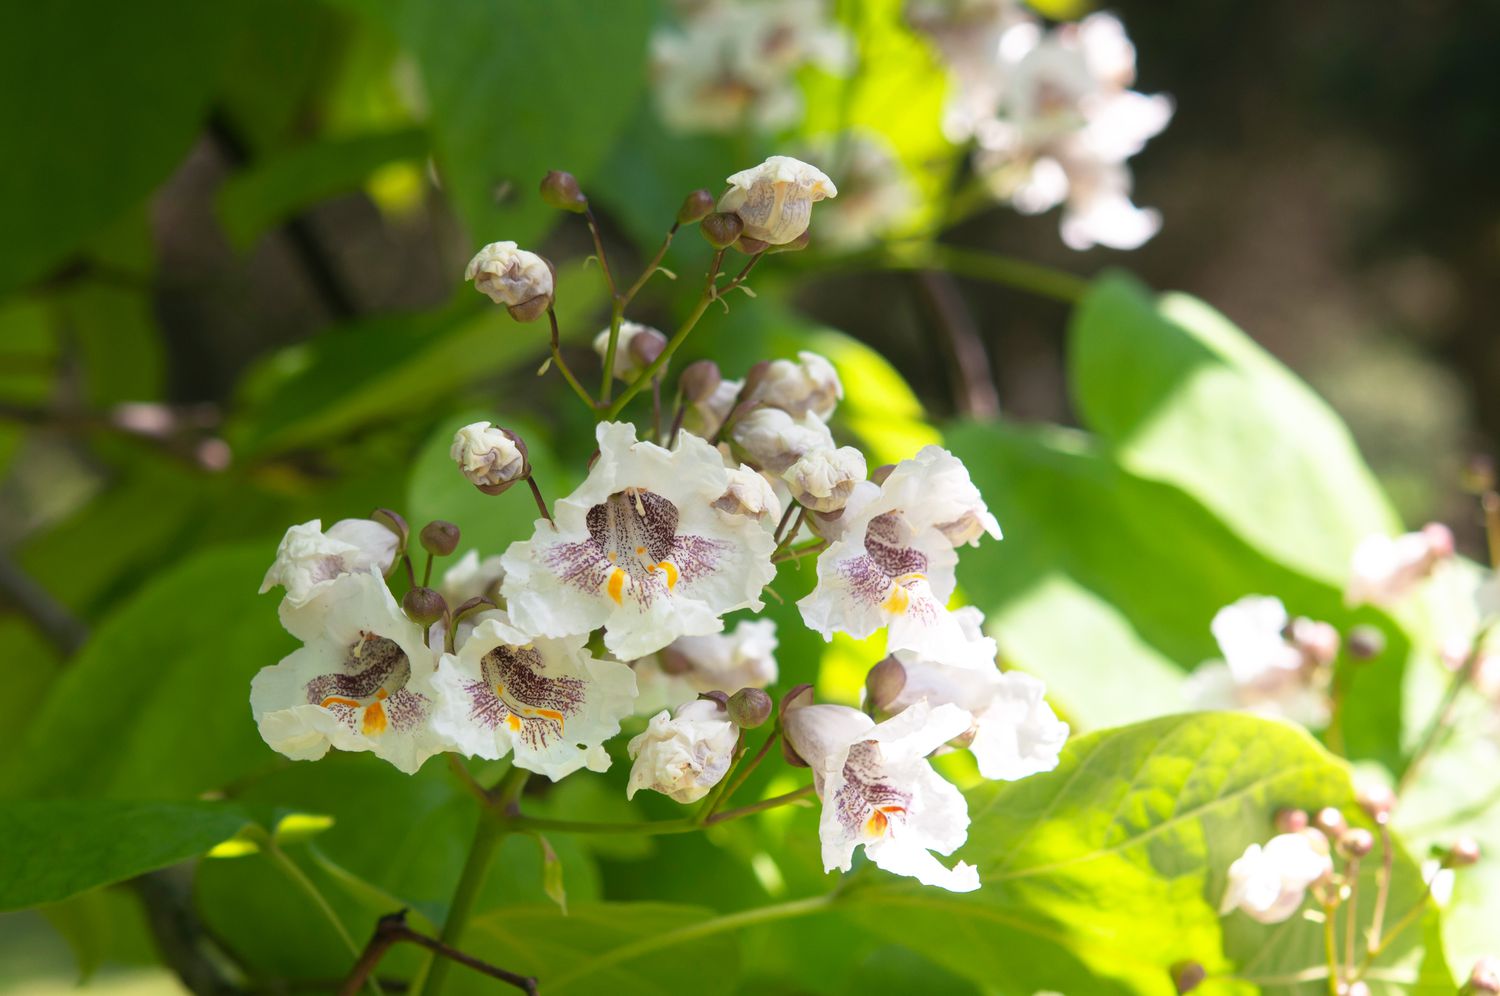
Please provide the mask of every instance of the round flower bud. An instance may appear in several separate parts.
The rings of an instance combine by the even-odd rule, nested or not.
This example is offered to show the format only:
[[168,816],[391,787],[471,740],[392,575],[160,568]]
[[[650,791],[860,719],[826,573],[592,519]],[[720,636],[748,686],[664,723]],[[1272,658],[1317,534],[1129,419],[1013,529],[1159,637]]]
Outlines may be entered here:
[[754,388],[754,399],[764,405],[783,410],[797,419],[810,413],[826,423],[844,394],[837,371],[827,359],[811,351],[801,351],[796,361],[782,359],[769,362]]
[[743,236],[773,245],[784,245],[794,241],[808,229],[813,202],[837,196],[837,189],[830,179],[815,167],[790,157],[772,156],[759,166],[736,173],[727,179],[731,187],[718,204],[720,212],[735,212],[744,223]]
[[684,368],[678,379],[678,389],[687,401],[694,404],[704,404],[710,401],[723,381],[720,369],[714,361],[707,359],[696,361]]
[[1305,810],[1289,808],[1283,808],[1276,812],[1273,822],[1275,829],[1280,833],[1297,833],[1307,828],[1310,823],[1309,816]]
[[447,556],[453,553],[459,543],[461,535],[459,528],[456,524],[443,520],[435,520],[426,524],[419,534],[420,543],[425,551],[436,556]]
[[1442,859],[1443,866],[1447,868],[1454,868],[1467,867],[1477,863],[1480,859],[1482,854],[1480,844],[1475,838],[1465,835],[1456,839]]
[[1354,628],[1349,632],[1346,644],[1349,657],[1357,661],[1367,661],[1377,657],[1384,652],[1386,641],[1383,632],[1375,626],[1362,625]]
[[818,450],[833,449],[835,444],[827,426],[813,416],[798,420],[777,408],[758,408],[735,421],[730,434],[733,443],[750,462],[773,474],[782,474],[806,454]]
[[450,454],[466,478],[478,488],[488,494],[497,495],[524,478],[531,472],[524,442],[514,433],[486,422],[476,422],[461,428],[455,435]]
[[1487,956],[1481,958],[1475,965],[1464,987],[1461,991],[1462,996],[1487,996],[1487,994],[1500,994],[1500,959]]
[[[619,329],[613,366],[613,376],[623,381],[631,381],[653,361],[667,345],[667,339],[660,331],[639,323],[624,320]],[[610,331],[607,327],[594,338],[593,347],[602,364],[607,356]]]
[[1207,974],[1205,968],[1199,963],[1192,961],[1180,961],[1172,965],[1169,970],[1176,994],[1184,994],[1194,991],[1206,978]]
[[588,201],[581,191],[575,177],[570,173],[559,171],[549,171],[540,183],[540,190],[543,201],[552,208],[581,214],[586,208]]
[[676,220],[681,225],[691,224],[700,221],[714,211],[715,201],[711,192],[705,189],[698,189],[687,195],[677,213]]
[[717,212],[705,216],[701,221],[700,230],[706,241],[716,249],[727,249],[739,240],[744,226],[740,218],[733,213]]
[[714,507],[732,514],[748,516],[762,520],[778,518],[781,513],[780,503],[771,485],[761,473],[746,465],[741,464],[738,468],[726,468],[729,480],[726,492],[714,502]]
[[1338,848],[1341,854],[1349,858],[1362,858],[1368,855],[1374,849],[1374,839],[1369,830],[1357,827],[1349,830],[1339,839]]
[[1315,666],[1327,665],[1337,657],[1340,644],[1340,637],[1337,629],[1330,624],[1298,616],[1288,626],[1288,639],[1302,654],[1305,662]]
[[397,536],[397,550],[404,550],[409,543],[409,527],[404,518],[398,513],[390,509],[378,508],[371,513],[370,519],[381,524]]
[[1313,818],[1313,826],[1324,833],[1327,837],[1334,841],[1338,841],[1348,829],[1348,823],[1342,812],[1335,807],[1326,807],[1318,812]]
[[476,254],[466,268],[465,279],[474,281],[476,288],[496,303],[506,305],[513,318],[525,322],[535,320],[551,305],[554,292],[554,276],[549,262],[535,253],[519,249],[513,240],[488,244]]
[[1381,825],[1388,823],[1397,801],[1393,790],[1386,785],[1380,784],[1362,788],[1357,795],[1358,804],[1374,823]]
[[414,587],[407,591],[402,600],[403,611],[412,620],[425,627],[443,618],[447,610],[447,603],[438,592],[428,587]]
[[887,656],[875,665],[867,675],[865,686],[868,702],[879,710],[886,710],[899,698],[906,685],[907,677],[905,668],[895,656]]
[[846,446],[835,449],[820,449],[805,454],[782,473],[782,479],[787,485],[794,499],[810,510],[826,514],[841,510],[847,502],[856,484],[865,479],[866,465],[864,456],[858,449]]
[[727,707],[730,718],[740,729],[754,729],[764,724],[772,712],[773,704],[768,694],[759,688],[748,687],[741,689],[728,698]]

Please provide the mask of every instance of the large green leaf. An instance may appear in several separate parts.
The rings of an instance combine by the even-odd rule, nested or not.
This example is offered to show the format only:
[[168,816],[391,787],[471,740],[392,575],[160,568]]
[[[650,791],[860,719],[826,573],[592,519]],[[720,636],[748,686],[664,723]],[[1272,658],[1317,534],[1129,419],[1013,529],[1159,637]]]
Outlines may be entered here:
[[0,43],[0,129],[10,151],[0,169],[0,215],[6,219],[6,237],[0,245],[0,291],[37,276],[149,192],[188,150],[218,77],[221,57],[239,14],[238,4],[212,5],[180,0],[145,0],[127,5],[58,0],[10,8]]
[[[1009,995],[1037,992],[1171,994],[1170,965],[1186,959],[1203,964],[1212,979],[1199,992],[1291,994],[1310,996],[1327,991],[1320,925],[1297,916],[1280,925],[1261,925],[1238,913],[1222,919],[1218,913],[1228,866],[1250,843],[1268,840],[1277,808],[1337,806],[1352,816],[1358,815],[1346,769],[1303,733],[1283,724],[1239,715],[1202,714],[1161,719],[1074,740],[1056,771],[1009,784],[988,785],[970,793],[970,841],[957,855],[979,867],[984,885],[976,892],[957,896],[895,879],[855,888],[837,904],[857,922],[923,952],[947,968]],[[1451,993],[1454,987],[1434,937],[1436,914],[1429,910],[1423,930],[1406,930],[1378,960],[1368,979],[1378,994]],[[1394,866],[1391,920],[1413,907],[1424,893],[1415,864],[1398,852]],[[1360,924],[1368,924],[1373,903],[1362,904]],[[1373,889],[1373,874],[1362,877],[1361,890]]]
[[61,901],[89,889],[142,874],[202,854],[234,834],[248,820],[242,809],[222,803],[157,803],[81,800],[21,801],[0,803],[0,837],[6,844],[0,851],[0,912]]
[[1112,443],[1120,461],[1139,475],[1179,485],[1266,554],[1311,575],[1341,585],[1354,547],[1367,534],[1395,532],[1398,520],[1338,416],[1299,379],[1221,315],[1200,301],[1179,293],[1156,297],[1131,278],[1113,273],[1098,280],[1077,307],[1071,328],[1070,371],[1074,399],[1086,424]]
[[52,687],[19,747],[0,768],[0,794],[11,796],[109,795],[116,798],[188,798],[273,763],[275,755],[259,740],[248,706],[249,682],[259,668],[276,662],[293,644],[278,624],[273,597],[255,594],[275,544],[205,550],[150,583],[96,629],[87,645]]
[[1139,477],[1114,463],[1083,435],[1060,430],[1040,431],[995,424],[959,426],[948,437],[1005,529],[1006,539],[961,552],[958,575],[971,599],[986,613],[1006,658],[1046,679],[1050,690],[1075,720],[1092,729],[1182,709],[1181,675],[1218,654],[1208,626],[1219,608],[1249,594],[1281,597],[1291,613],[1330,621],[1344,631],[1357,622],[1379,626],[1388,641],[1382,656],[1352,673],[1345,735],[1350,754],[1395,763],[1399,750],[1401,673],[1411,644],[1390,618],[1371,609],[1348,610],[1338,588],[1298,573],[1263,554],[1178,488]]

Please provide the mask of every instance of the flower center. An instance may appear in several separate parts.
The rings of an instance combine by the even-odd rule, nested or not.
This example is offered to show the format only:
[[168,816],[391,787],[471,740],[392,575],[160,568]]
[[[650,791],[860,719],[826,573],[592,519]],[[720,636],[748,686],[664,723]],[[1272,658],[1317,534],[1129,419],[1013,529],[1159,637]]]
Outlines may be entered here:
[[911,545],[911,529],[900,510],[886,513],[871,520],[866,530],[864,541],[866,556],[853,563],[850,568],[850,579],[860,600],[878,604],[886,611],[899,615],[907,612],[912,603],[912,589],[927,578],[928,558]]
[[538,749],[563,736],[567,719],[581,709],[585,701],[586,685],[583,679],[572,676],[546,676],[544,659],[534,647],[499,646],[486,653],[481,660],[481,680],[466,685],[471,701],[471,718],[494,729],[503,724],[531,747]]
[[405,715],[413,706],[406,699],[421,701],[418,697],[404,691],[412,673],[407,655],[395,641],[372,633],[361,632],[360,637],[349,649],[341,671],[315,677],[306,686],[307,701],[332,711],[346,724],[368,736],[377,736],[385,732],[392,719],[391,709],[398,726],[404,726],[413,718]]
[[671,592],[680,578],[680,569],[672,558],[679,516],[676,506],[658,494],[645,489],[627,488],[590,509],[586,517],[586,524],[593,544],[610,565],[605,583],[605,591],[616,604],[620,604],[627,593],[634,590],[638,598],[658,580]]
[[834,798],[834,807],[840,824],[850,836],[865,839],[883,838],[891,832],[893,825],[904,822],[911,803],[911,795],[884,781],[883,759],[877,741],[864,741],[854,745],[843,768],[843,783]]

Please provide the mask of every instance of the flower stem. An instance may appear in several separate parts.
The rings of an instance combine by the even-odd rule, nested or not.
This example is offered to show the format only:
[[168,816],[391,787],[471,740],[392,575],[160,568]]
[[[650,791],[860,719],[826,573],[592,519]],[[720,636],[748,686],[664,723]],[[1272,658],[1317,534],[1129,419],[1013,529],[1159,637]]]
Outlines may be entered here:
[[538,486],[535,481],[533,475],[528,474],[526,479],[534,498],[535,503],[542,514],[555,529],[555,522],[540,491]]
[[608,404],[612,396],[615,364],[619,338],[623,317],[623,305],[617,297],[612,304],[608,338],[603,364],[602,380],[600,390],[600,404]]
[[1336,905],[1325,904],[1323,908],[1324,915],[1323,928],[1325,955],[1328,967],[1327,985],[1329,996],[1339,996],[1339,966],[1335,929],[1335,919]]
[[618,298],[615,282],[609,266],[602,242],[602,233],[591,207],[586,204],[584,208],[584,213],[595,247],[595,252],[612,298]]
[[1083,297],[1089,286],[1089,280],[1064,271],[1012,257],[933,242],[896,243],[888,247],[879,262],[889,270],[939,270],[958,276],[989,281],[1067,303],[1075,303]]
[[566,363],[560,352],[560,333],[555,311],[550,305],[547,312],[551,329],[551,353],[555,364],[569,385],[590,410],[597,410],[597,404],[583,387]]
[[622,309],[629,304],[649,280],[657,271],[676,233],[679,229],[680,223],[674,221],[658,250],[634,284],[624,292],[621,298],[621,305]]

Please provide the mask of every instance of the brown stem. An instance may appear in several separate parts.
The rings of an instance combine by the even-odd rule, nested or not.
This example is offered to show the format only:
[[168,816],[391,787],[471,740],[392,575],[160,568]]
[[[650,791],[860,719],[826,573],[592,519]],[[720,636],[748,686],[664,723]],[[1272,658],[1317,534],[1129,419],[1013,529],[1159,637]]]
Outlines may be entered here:
[[594,243],[597,258],[606,281],[611,298],[618,300],[619,296],[615,284],[602,243],[602,232],[590,205],[586,204],[584,210],[585,217]]
[[528,474],[526,479],[534,498],[536,504],[542,514],[553,527],[555,529],[556,525],[538,486],[534,480],[533,475]]
[[63,658],[70,658],[84,645],[88,637],[87,627],[62,603],[56,599],[17,565],[5,553],[0,553],[0,595],[20,609],[22,613],[32,621],[40,632],[59,652]]
[[405,910],[381,917],[368,943],[338,991],[339,996],[356,996],[390,948],[401,942],[411,943],[430,950],[440,957],[445,958],[514,987],[532,996],[538,996],[538,985],[536,977],[523,976],[495,966],[465,953],[443,942],[413,930],[405,921]]

